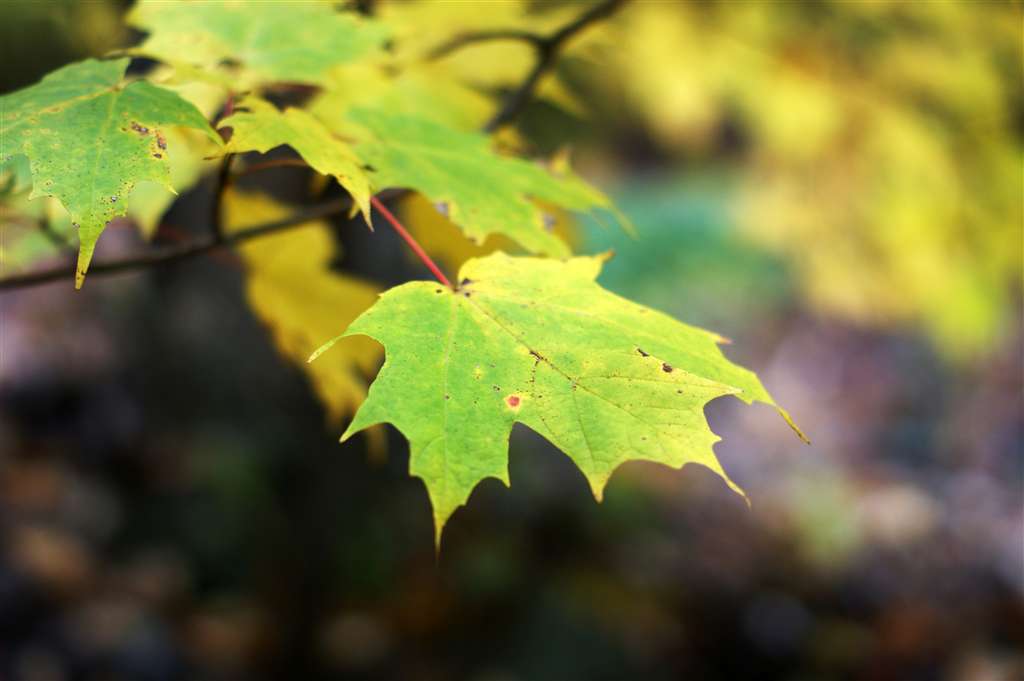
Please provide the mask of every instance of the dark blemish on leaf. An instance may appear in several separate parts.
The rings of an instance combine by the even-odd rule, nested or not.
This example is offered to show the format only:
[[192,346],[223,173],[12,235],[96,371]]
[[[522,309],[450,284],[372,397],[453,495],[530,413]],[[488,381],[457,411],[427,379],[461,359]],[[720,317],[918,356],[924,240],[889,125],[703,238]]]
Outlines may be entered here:
[[493,386],[492,386],[495,391],[501,391],[500,386],[495,385]]
[[471,297],[471,293],[468,291],[466,291],[463,293],[464,297],[468,298]]
[[111,203],[116,203],[118,199],[118,197],[116,196],[112,196],[110,199]]
[[535,359],[539,361],[544,360],[543,356],[542,356],[536,351],[531,349],[529,352]]
[[642,436],[641,439],[642,441],[646,441],[647,440],[646,436]]
[[472,280],[468,278],[463,278],[458,286],[463,287],[473,283],[473,280]]
[[637,350],[639,354],[643,357],[649,357],[650,355],[642,349],[638,347]]
[[443,396],[445,400],[449,400],[450,399],[450,395],[447,394]]
[[158,153],[153,153],[153,157],[158,159],[162,159],[162,154]]
[[672,366],[666,363],[662,363],[662,371],[666,373],[670,373],[674,370]]
[[442,293],[442,289],[439,288],[435,290],[435,293],[438,294]]
[[377,168],[369,164],[363,165],[363,169],[370,172],[375,172]]
[[517,395],[510,395],[505,399],[508,406],[514,409],[519,407],[521,402],[521,398]]
[[676,390],[677,394],[683,394],[683,391],[680,389]]
[[141,125],[136,122],[132,121],[131,126],[132,130],[138,133],[143,135],[148,134],[149,131],[147,127]]
[[157,143],[158,147],[162,150],[166,150],[166,142],[164,138],[161,133],[157,131],[156,133]]

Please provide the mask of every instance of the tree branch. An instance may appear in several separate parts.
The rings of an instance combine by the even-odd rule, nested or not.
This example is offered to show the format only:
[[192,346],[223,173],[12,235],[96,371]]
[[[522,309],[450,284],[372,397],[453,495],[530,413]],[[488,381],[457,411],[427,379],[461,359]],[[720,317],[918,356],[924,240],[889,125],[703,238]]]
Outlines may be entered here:
[[546,39],[542,36],[526,30],[510,29],[495,29],[491,30],[464,33],[453,38],[449,41],[438,46],[426,56],[429,61],[439,60],[464,47],[478,43],[503,40],[526,42],[536,47]]
[[[485,132],[492,132],[516,118],[532,97],[541,78],[555,65],[560,51],[571,38],[590,25],[611,15],[619,9],[628,0],[605,0],[580,15],[574,20],[546,37],[533,36],[529,39],[536,51],[536,63],[522,83],[507,96],[501,108],[484,126]],[[449,49],[486,39],[482,34],[477,34],[475,39],[467,42],[464,37],[462,42]],[[508,38],[508,35],[500,35],[496,37]]]
[[[215,249],[228,246],[291,228],[309,221],[345,212],[351,207],[351,201],[347,197],[299,210],[293,215],[283,219],[262,224],[218,238],[214,235],[207,235],[193,241],[160,248],[142,255],[91,265],[89,272],[90,276],[125,272],[173,262],[203,254]],[[0,291],[9,290],[74,278],[75,266],[70,263],[64,266],[0,278]]]

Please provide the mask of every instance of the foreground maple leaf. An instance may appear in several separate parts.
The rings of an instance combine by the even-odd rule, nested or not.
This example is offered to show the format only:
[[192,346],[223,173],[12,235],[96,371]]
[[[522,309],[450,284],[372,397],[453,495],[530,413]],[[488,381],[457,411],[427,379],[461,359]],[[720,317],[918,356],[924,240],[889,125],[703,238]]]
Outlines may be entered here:
[[371,425],[390,422],[410,440],[410,473],[424,480],[432,503],[438,546],[445,522],[482,479],[493,476],[508,485],[508,437],[515,422],[529,426],[567,454],[583,471],[598,501],[613,470],[628,460],[648,460],[676,467],[691,462],[703,464],[723,477],[732,489],[743,494],[722,469],[711,447],[720,438],[710,430],[702,410],[706,402],[731,393],[747,402],[775,403],[753,373],[728,361],[717,347],[722,338],[616,296],[595,283],[605,257],[579,257],[561,261],[496,254],[469,261],[462,267],[458,291],[430,282],[411,282],[388,291],[341,335],[314,353],[313,360],[342,337],[363,334],[383,343],[388,358],[342,440]]

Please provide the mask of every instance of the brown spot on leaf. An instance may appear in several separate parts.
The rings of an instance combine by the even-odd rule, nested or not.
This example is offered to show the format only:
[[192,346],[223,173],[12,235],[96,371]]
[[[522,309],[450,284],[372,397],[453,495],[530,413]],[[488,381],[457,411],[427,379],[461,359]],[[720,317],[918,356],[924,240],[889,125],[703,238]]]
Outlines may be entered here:
[[166,150],[166,142],[164,138],[158,130],[156,133],[156,138],[158,147],[162,150]]
[[162,154],[158,153],[153,153],[153,157],[158,159],[162,159]]
[[638,347],[637,350],[639,354],[643,357],[649,357],[650,355],[642,349]]
[[147,127],[143,126],[138,123],[133,121],[131,124],[131,129],[136,132],[140,134],[144,135],[148,134],[149,130]]
[[506,402],[509,407],[514,409],[518,408],[521,402],[521,398],[517,395],[510,395],[506,398]]
[[672,366],[666,363],[662,363],[662,371],[666,373],[671,373],[674,369]]

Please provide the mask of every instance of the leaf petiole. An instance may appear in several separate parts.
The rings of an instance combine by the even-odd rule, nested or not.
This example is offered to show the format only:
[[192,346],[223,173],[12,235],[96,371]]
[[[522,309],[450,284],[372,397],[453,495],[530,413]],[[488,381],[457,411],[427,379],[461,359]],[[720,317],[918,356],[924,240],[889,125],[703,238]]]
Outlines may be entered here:
[[378,211],[412,249],[420,259],[441,283],[451,289],[455,288],[446,276],[413,237],[401,224],[398,220],[376,196],[371,196],[370,201],[374,208]]

